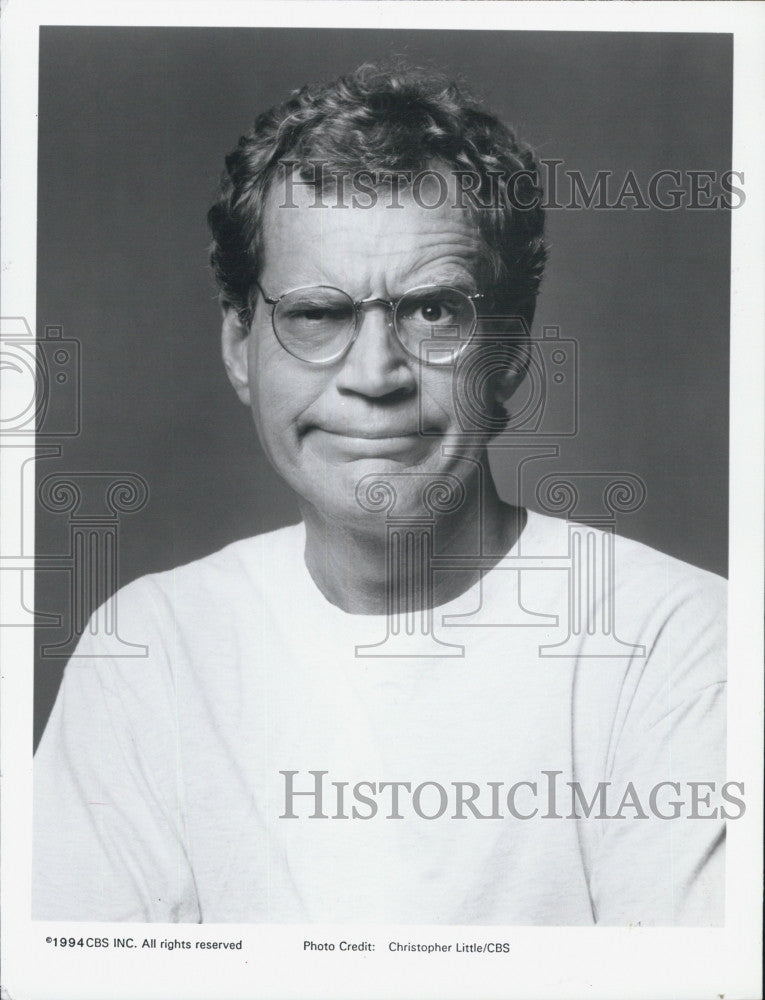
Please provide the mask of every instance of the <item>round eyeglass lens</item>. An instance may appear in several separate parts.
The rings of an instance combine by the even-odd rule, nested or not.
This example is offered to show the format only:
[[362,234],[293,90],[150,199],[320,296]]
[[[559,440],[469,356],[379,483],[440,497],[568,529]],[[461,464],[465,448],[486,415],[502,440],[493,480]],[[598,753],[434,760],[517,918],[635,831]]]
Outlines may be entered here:
[[339,289],[323,286],[290,291],[278,301],[274,309],[273,318],[274,332],[285,350],[300,360],[317,363],[326,363],[342,355],[355,334],[356,316],[354,304],[350,297]]
[[394,315],[396,330],[402,345],[412,355],[429,364],[452,364],[473,335],[477,318],[475,307],[471,298],[460,290],[445,286],[423,286],[409,291],[399,300]]

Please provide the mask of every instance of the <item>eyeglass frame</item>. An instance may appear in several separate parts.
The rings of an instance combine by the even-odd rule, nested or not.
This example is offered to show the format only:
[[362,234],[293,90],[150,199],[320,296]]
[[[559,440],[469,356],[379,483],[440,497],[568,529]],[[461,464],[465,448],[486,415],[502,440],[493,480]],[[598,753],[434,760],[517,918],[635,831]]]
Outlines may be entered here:
[[[377,304],[386,307],[389,316],[388,325],[393,331],[397,342],[408,356],[435,367],[447,367],[454,364],[473,338],[480,318],[474,301],[488,298],[484,293],[469,293],[450,285],[439,283],[432,283],[415,286],[393,300],[375,297],[359,300],[355,300],[344,290],[332,285],[312,285],[300,286],[286,291],[276,298],[268,296],[256,278],[254,283],[266,303],[272,307],[271,324],[276,340],[284,351],[297,360],[316,367],[322,367],[335,364],[345,357],[357,339],[361,329],[364,306]],[[295,292],[318,288],[325,289],[341,293],[354,307],[354,333],[342,350],[331,358],[317,361],[300,358],[287,348],[280,338],[275,321],[276,308],[281,300]],[[409,349],[404,343],[399,333],[396,322],[396,311],[402,300],[413,292],[436,288],[441,288],[461,294],[470,302],[473,310],[472,327],[468,338],[460,343],[451,359],[446,362],[435,362],[424,359]]]

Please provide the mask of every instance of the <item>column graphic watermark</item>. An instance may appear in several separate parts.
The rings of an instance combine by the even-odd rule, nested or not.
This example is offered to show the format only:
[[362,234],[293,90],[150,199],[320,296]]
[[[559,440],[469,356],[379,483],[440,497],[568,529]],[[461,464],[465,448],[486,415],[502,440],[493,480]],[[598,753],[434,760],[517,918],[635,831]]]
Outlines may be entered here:
[[[465,647],[441,640],[434,630],[434,533],[437,516],[457,512],[465,501],[465,489],[459,478],[449,474],[431,475],[424,473],[403,472],[399,474],[369,475],[361,479],[356,490],[356,500],[363,509],[373,515],[384,514],[386,521],[386,565],[387,633],[378,644],[356,646],[355,652],[358,657],[443,656],[463,656]],[[401,490],[407,493],[407,511],[403,515],[396,507]],[[417,499],[412,503],[412,493]]]
[[99,656],[146,656],[147,646],[126,641],[118,634],[118,603],[115,597],[119,583],[119,525],[121,515],[138,512],[146,505],[149,495],[148,483],[136,474],[72,473],[50,475],[39,486],[39,496],[43,507],[52,513],[68,515],[70,534],[69,552],[56,556],[40,556],[45,568],[66,569],[69,574],[69,634],[62,642],[42,645],[42,657],[72,657],[85,630],[99,638]]
[[[3,380],[2,407],[0,411],[0,448],[3,472],[0,481],[0,499],[4,516],[0,522],[0,580],[4,589],[3,627],[68,627],[68,637],[61,642],[42,644],[41,657],[70,657],[87,626],[102,637],[108,656],[146,656],[146,647],[122,639],[117,632],[117,591],[119,584],[119,522],[123,515],[140,511],[148,502],[149,488],[143,477],[131,472],[65,472],[48,475],[35,490],[39,460],[61,459],[67,443],[82,434],[82,348],[79,340],[65,335],[61,325],[48,325],[37,339],[23,316],[0,318],[0,368]],[[36,551],[32,511],[37,498],[45,513],[69,516],[69,549],[63,552]],[[49,571],[67,573],[69,596],[67,608],[39,611],[31,598],[33,573]]]

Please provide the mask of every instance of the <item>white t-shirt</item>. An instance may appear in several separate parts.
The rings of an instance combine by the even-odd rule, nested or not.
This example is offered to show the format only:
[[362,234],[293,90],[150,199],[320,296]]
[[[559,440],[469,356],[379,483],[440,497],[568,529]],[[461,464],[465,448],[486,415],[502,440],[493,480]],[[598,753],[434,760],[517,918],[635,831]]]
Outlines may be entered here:
[[[220,922],[343,922],[445,924],[713,924],[722,923],[724,818],[737,810],[720,797],[724,776],[725,589],[723,580],[632,541],[617,538],[610,588],[603,583],[610,537],[532,512],[512,556],[524,560],[521,572],[505,563],[432,616],[432,636],[425,620],[409,622],[413,646],[391,645],[387,617],[350,615],[325,600],[305,568],[302,524],[236,543],[203,560],[131,583],[113,599],[121,638],[148,647],[143,657],[104,657],[104,639],[87,629],[70,664],[36,758],[33,916],[37,919]],[[592,583],[576,589],[576,567],[590,566]],[[587,819],[569,783],[576,783],[593,810]],[[614,608],[602,618],[609,591]]]

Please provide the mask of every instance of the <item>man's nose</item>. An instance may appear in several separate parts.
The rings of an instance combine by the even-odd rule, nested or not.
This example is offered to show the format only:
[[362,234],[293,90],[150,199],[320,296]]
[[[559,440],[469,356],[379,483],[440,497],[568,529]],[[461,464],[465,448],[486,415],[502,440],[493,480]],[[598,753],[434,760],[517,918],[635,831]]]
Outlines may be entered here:
[[408,394],[414,391],[417,385],[416,368],[417,362],[406,353],[399,341],[394,328],[391,308],[385,301],[375,301],[363,303],[359,331],[348,353],[345,357],[337,377],[337,384],[340,391],[380,398],[394,394]]

